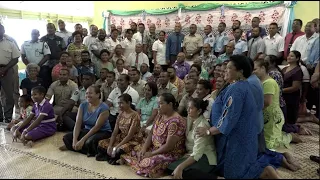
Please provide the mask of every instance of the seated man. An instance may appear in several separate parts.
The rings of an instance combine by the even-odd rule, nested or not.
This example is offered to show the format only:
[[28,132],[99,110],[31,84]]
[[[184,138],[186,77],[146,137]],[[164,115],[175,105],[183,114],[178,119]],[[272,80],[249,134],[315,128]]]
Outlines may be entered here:
[[181,98],[182,98],[183,92],[185,85],[185,83],[178,77],[177,77],[175,69],[172,67],[168,67],[167,70],[168,74],[169,72],[170,82],[177,87],[178,91],[178,95],[176,101],[179,102],[180,102]]
[[102,85],[104,83],[105,83],[107,77],[107,73],[110,71],[106,68],[102,68],[100,71],[100,79],[98,79],[95,83],[95,85],[99,87],[100,89]]
[[144,89],[145,85],[147,82],[143,80],[140,79],[140,74],[139,70],[135,69],[137,68],[132,68],[129,72],[130,79],[131,83],[130,86],[138,92],[140,98],[139,98],[140,100],[143,96],[144,98]]
[[77,109],[80,104],[86,101],[86,96],[85,98],[87,88],[93,85],[95,77],[93,74],[89,73],[86,73],[82,75],[82,83],[83,87],[73,93],[72,97],[68,100],[67,100],[62,109],[60,112],[59,119],[60,117],[59,121],[62,122],[63,126],[63,128],[69,131],[73,131],[75,125],[77,112]]
[[175,98],[176,100],[178,95],[178,90],[176,86],[170,82],[170,80],[169,73],[167,72],[161,72],[160,75],[158,87],[158,96],[160,96],[164,93],[171,93]]
[[187,114],[187,109],[188,103],[191,98],[196,98],[196,88],[197,80],[195,79],[189,78],[187,79],[186,80],[185,87],[184,89],[185,93],[182,98],[179,104],[178,111],[177,111],[181,116],[186,117],[187,117],[188,113]]
[[130,85],[130,79],[129,75],[125,74],[121,74],[118,80],[117,81],[117,87],[114,89],[112,91],[109,95],[106,101],[106,102],[110,108],[110,111],[109,120],[112,130],[114,129],[116,122],[117,117],[119,113],[119,97],[123,94],[128,94],[131,96],[133,105],[137,105],[139,99],[139,95],[137,91],[133,88]]
[[[60,115],[62,113],[60,113],[63,108],[71,97],[78,89],[78,85],[76,83],[69,79],[69,70],[65,68],[60,70],[59,80],[56,81],[51,84],[48,90],[46,95],[46,99],[50,100],[54,94],[54,102],[53,100],[54,111],[56,115]],[[58,125],[59,123],[61,126],[62,123],[58,121]]]

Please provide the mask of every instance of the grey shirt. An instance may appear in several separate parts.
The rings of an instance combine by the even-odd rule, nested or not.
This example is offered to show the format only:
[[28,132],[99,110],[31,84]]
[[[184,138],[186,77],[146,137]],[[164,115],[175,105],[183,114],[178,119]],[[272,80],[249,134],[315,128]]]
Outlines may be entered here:
[[265,48],[265,44],[262,38],[260,36],[256,38],[251,38],[248,43],[248,57],[250,57],[253,61],[254,59],[258,53],[264,53]]

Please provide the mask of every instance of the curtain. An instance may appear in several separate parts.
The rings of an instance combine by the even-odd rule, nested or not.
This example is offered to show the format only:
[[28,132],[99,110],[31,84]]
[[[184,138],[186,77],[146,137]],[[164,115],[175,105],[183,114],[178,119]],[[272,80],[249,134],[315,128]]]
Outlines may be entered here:
[[293,8],[297,2],[298,1],[285,1],[284,4],[286,8],[284,14],[284,21],[283,25],[284,24],[281,30],[281,36],[283,37],[287,36],[285,35],[289,33],[292,31],[292,25],[294,18],[295,20],[294,13],[294,8]]

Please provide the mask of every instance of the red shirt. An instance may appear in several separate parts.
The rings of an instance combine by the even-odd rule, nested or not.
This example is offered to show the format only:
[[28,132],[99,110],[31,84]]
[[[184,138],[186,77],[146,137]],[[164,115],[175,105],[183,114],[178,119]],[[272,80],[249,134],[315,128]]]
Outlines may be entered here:
[[[286,59],[288,54],[288,52],[289,44],[293,35],[294,34],[290,33],[288,34],[287,34],[285,38],[284,51],[284,59]],[[297,32],[295,36],[294,35],[292,43],[291,45],[292,45],[296,38],[305,34],[304,32],[300,31],[298,32]]]

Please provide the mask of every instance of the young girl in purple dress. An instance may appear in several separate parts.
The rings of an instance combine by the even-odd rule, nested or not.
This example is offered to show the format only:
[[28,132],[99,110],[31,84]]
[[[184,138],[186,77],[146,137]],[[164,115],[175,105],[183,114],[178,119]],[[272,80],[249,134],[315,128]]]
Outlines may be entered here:
[[51,136],[55,133],[57,129],[55,119],[53,107],[45,97],[46,93],[46,89],[42,86],[38,86],[33,88],[31,92],[31,96],[34,103],[31,114],[22,123],[13,133],[13,140],[20,139],[26,146],[26,144],[32,147],[34,141],[47,137]]

